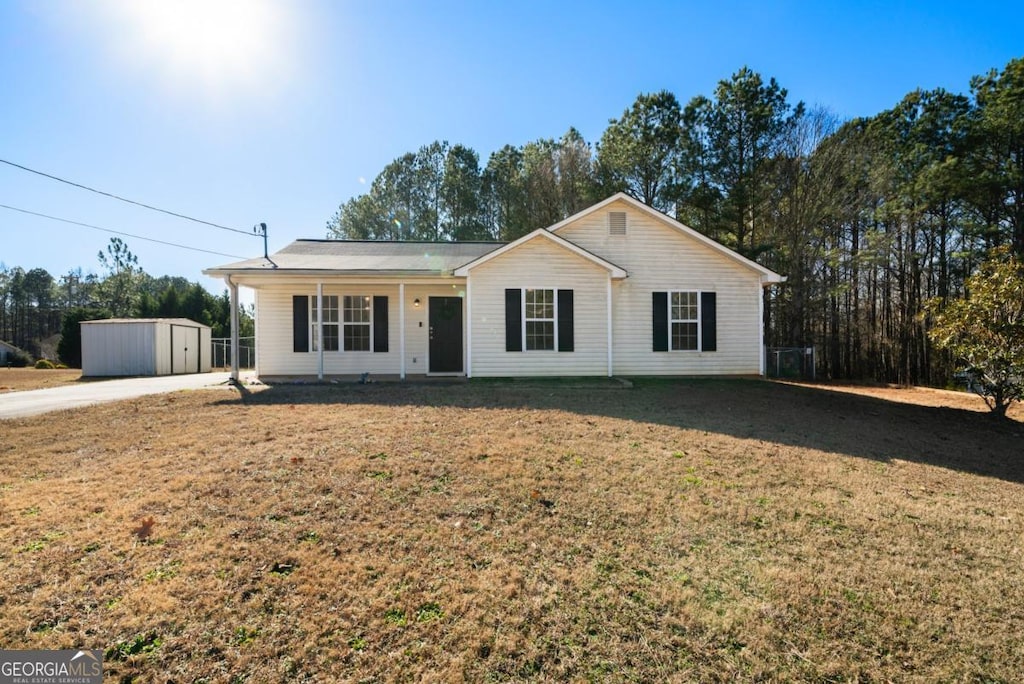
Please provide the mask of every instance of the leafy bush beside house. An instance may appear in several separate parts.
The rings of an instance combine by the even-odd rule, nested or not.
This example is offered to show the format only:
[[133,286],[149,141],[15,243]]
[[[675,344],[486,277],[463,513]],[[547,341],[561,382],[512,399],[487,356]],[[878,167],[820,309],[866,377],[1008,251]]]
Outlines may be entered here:
[[954,358],[962,375],[967,379],[970,387],[983,397],[994,415],[1005,416],[1010,403],[1024,399],[1024,262],[1006,249],[993,250],[976,273],[965,279],[967,295],[964,299],[953,300],[943,305],[939,298],[927,302],[926,311],[934,317],[933,325],[929,331],[930,340],[940,349],[948,351]]

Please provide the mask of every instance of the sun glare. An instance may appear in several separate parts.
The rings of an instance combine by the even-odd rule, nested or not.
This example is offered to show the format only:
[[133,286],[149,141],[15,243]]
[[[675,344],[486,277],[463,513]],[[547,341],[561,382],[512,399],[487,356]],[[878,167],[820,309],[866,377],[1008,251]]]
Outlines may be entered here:
[[174,90],[200,94],[209,99],[218,100],[255,95],[269,95],[278,90],[294,75],[296,41],[293,9],[296,5],[276,0],[105,0],[98,5],[102,10],[102,20],[114,43],[111,47],[122,66],[143,70]]

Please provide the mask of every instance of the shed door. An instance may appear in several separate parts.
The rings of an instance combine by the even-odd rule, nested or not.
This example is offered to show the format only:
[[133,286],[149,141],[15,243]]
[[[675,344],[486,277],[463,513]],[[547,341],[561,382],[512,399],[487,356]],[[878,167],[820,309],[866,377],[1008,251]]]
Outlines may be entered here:
[[200,356],[199,329],[185,326],[170,325],[171,341],[171,370],[172,374],[200,373]]

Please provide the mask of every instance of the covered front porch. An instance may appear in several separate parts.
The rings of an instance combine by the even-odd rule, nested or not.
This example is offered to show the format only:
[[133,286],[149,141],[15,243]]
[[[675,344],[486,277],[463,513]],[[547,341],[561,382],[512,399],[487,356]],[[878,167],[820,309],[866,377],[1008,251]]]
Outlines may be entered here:
[[[470,376],[467,278],[453,276],[453,270],[499,247],[502,243],[480,242],[451,243],[317,240],[298,240],[274,254],[205,270],[206,275],[223,278],[228,286],[233,313],[238,311],[238,287],[248,287],[255,292],[256,371],[260,377],[303,377],[321,380],[332,376],[395,375],[401,380],[409,376]],[[237,312],[232,315],[232,359],[238,359]],[[232,366],[232,378],[237,379],[238,367]]]
[[[239,287],[249,287],[255,292],[256,372],[261,379],[312,379],[325,382],[335,378],[386,377],[404,380],[409,376],[456,377],[468,374],[466,279],[452,277],[403,279],[326,277],[264,282],[259,277],[227,276],[232,306],[236,307]],[[239,370],[232,365],[232,378]]]

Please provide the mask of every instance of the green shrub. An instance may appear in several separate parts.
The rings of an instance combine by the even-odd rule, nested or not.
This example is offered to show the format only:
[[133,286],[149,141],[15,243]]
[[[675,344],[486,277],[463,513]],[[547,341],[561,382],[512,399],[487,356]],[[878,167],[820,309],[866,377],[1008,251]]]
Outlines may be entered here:
[[37,369],[55,369],[55,364],[51,361],[47,359],[44,358],[37,360],[34,366]]

